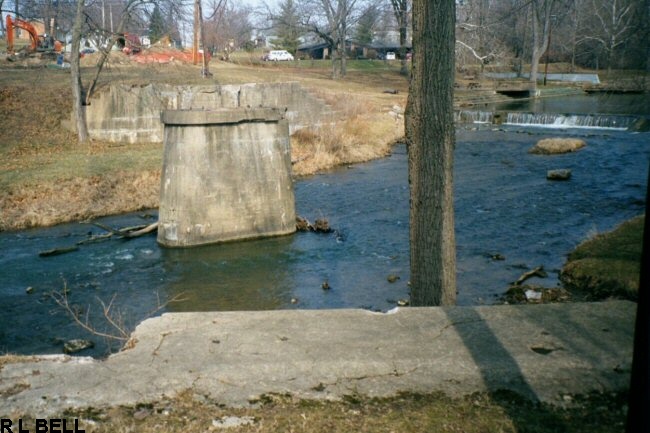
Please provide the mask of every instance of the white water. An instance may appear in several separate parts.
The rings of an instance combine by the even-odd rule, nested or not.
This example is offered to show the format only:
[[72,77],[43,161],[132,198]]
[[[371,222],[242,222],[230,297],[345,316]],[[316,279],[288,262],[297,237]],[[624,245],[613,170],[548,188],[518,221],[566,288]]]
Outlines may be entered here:
[[[626,131],[640,118],[637,116],[625,116],[605,114],[569,114],[547,113],[517,112],[508,112],[504,124],[509,125],[514,125],[534,127],[555,128],[578,128],[601,129]],[[459,110],[454,113],[454,119],[456,123],[490,124],[495,123],[495,117],[494,113],[489,111],[469,110]]]
[[511,125],[531,126],[553,128],[591,128],[617,130],[626,130],[633,125],[637,118],[632,116],[624,116],[593,114],[567,114],[545,113],[524,113],[515,112],[508,113],[506,124]]

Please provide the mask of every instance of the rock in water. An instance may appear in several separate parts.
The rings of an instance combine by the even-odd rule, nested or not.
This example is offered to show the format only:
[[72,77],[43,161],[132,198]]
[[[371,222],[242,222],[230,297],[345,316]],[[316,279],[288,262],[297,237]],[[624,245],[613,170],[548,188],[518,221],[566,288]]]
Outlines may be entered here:
[[571,177],[571,170],[567,169],[556,169],[554,170],[549,170],[547,173],[547,179],[550,180],[556,180],[565,181],[570,179]]
[[308,220],[302,217],[298,216],[296,216],[296,230],[299,231],[309,231],[313,229],[311,225]]
[[529,153],[535,154],[548,155],[574,152],[586,146],[585,140],[572,138],[549,138],[547,139],[543,139],[537,142],[535,146],[529,150]]
[[81,351],[87,349],[94,347],[94,343],[90,340],[76,339],[65,342],[63,350],[65,354],[73,354]]
[[316,219],[315,222],[314,226],[314,230],[317,232],[325,233],[329,233],[332,231],[329,225],[329,223],[327,219]]

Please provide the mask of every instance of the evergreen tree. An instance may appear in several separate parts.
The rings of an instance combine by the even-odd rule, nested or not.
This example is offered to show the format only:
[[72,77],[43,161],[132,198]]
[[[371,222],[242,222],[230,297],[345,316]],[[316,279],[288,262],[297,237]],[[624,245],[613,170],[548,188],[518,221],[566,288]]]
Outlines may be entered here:
[[149,36],[152,44],[156,42],[162,38],[166,33],[166,28],[165,21],[162,14],[160,9],[157,3],[156,3],[153,10],[151,14],[149,28]]
[[380,12],[378,8],[375,4],[369,4],[359,19],[356,29],[355,38],[358,43],[368,45],[372,43],[374,35],[375,28],[380,15]]
[[276,38],[273,45],[279,48],[285,49],[291,53],[295,54],[300,43],[299,39],[301,35],[300,19],[297,6],[293,0],[285,0],[280,3],[280,12],[274,19],[274,25],[276,33]]

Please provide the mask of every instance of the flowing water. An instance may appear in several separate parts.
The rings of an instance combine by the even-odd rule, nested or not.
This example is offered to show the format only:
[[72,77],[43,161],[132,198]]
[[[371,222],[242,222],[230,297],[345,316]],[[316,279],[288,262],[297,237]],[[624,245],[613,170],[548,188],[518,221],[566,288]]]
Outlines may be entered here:
[[[60,353],[63,339],[91,338],[97,346],[83,354],[104,355],[112,345],[82,330],[50,296],[66,287],[70,304],[98,330],[110,328],[103,316],[100,301],[111,305],[111,317],[119,319],[128,330],[152,312],[191,311],[361,307],[376,310],[390,310],[399,299],[408,299],[409,260],[408,255],[408,188],[405,146],[397,146],[389,158],[336,170],[295,182],[297,213],[312,220],[327,216],[335,234],[299,233],[285,237],[177,250],[158,248],[154,236],[81,245],[78,251],[51,257],[39,257],[39,251],[71,245],[103,230],[87,224],[69,224],[50,228],[0,234],[0,350],[21,353]],[[551,287],[557,284],[558,273],[568,252],[588,236],[611,229],[628,218],[643,213],[650,152],[650,134],[596,129],[551,130],[527,127],[482,125],[458,128],[454,170],[458,273],[458,301],[460,305],[492,304],[523,271],[542,264],[550,273],[549,278],[533,281]],[[529,155],[528,150],[537,140],[553,136],[583,137],[589,145],[577,153],[554,156]],[[150,217],[132,214],[100,219],[105,224],[118,227],[147,223]],[[546,181],[547,169],[570,168],[574,175],[569,182]],[[183,299],[157,309],[160,304],[177,296]],[[503,261],[492,260],[490,256],[497,253],[506,257]],[[388,275],[400,276],[394,284],[387,281]],[[330,291],[320,288],[328,280]]]
[[[650,99],[644,94],[616,95],[605,94],[594,95],[575,95],[557,98],[544,98],[528,100],[514,100],[502,103],[486,105],[480,108],[457,110],[455,114],[455,122],[460,123],[476,123],[480,124],[503,123],[507,125],[532,126],[538,126],[552,128],[598,128],[603,129],[626,130],[633,128],[638,121],[643,118],[648,119],[650,112]],[[495,113],[504,114],[497,121]]]

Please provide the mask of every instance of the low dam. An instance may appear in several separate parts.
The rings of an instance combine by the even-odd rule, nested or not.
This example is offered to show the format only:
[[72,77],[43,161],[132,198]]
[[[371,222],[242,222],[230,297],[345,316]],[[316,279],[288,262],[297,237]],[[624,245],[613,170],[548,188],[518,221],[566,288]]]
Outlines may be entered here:
[[163,124],[161,120],[161,112],[165,110],[213,110],[231,108],[246,108],[250,109],[263,107],[278,108],[286,111],[284,116],[288,123],[290,133],[307,126],[313,126],[327,121],[331,111],[327,104],[307,91],[294,81],[285,83],[255,83],[236,85],[183,85],[151,84],[144,86],[116,84],[97,94],[85,108],[88,130],[91,138],[114,142],[163,142]]
[[169,247],[180,247],[287,234],[295,232],[295,203],[292,180],[288,122],[284,117],[284,110],[269,108],[246,109],[242,108],[213,110],[171,110],[162,112],[161,120],[164,125],[164,150],[159,217],[158,244]]

